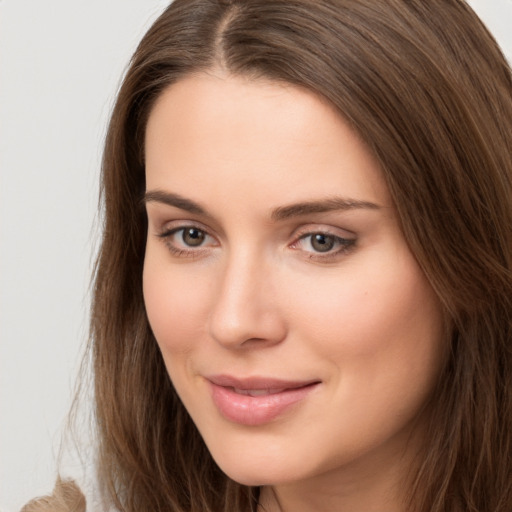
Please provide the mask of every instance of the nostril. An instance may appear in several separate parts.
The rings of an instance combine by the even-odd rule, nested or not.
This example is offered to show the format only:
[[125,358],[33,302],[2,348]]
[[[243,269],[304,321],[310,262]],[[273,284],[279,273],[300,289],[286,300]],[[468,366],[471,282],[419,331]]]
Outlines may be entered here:
[[256,347],[261,347],[274,344],[280,342],[285,336],[285,325],[278,312],[269,313],[246,309],[240,314],[234,315],[232,310],[230,316],[217,310],[210,320],[210,335],[217,343],[230,348],[242,348],[246,349]]

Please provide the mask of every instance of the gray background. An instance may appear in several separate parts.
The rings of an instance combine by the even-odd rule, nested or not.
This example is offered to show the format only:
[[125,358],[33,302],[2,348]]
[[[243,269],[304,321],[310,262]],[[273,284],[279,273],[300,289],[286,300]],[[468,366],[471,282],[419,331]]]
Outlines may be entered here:
[[[159,0],[0,0],[0,361],[0,511],[15,511],[29,498],[51,490],[55,476],[55,460],[87,329],[88,283],[96,234],[94,225],[97,200],[97,182],[101,149],[108,115],[125,66],[139,39],[167,2]],[[512,2],[508,0],[471,0],[472,4],[494,33],[512,61]]]

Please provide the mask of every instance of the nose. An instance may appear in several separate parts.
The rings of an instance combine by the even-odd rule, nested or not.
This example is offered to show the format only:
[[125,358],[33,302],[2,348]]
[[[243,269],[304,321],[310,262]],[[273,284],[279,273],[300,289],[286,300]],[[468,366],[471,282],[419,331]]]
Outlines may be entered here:
[[227,348],[233,349],[270,346],[279,343],[285,338],[287,330],[286,323],[280,307],[276,286],[278,286],[275,269],[270,265],[266,265],[259,259],[247,254],[233,255],[227,263],[217,285],[217,291],[209,321],[210,334],[216,342]]

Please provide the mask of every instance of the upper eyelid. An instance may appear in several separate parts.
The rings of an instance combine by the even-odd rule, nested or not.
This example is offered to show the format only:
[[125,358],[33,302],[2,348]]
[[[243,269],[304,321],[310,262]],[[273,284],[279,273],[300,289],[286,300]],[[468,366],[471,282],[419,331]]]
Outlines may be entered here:
[[317,234],[325,235],[333,238],[339,241],[344,242],[350,243],[354,243],[358,240],[356,238],[352,238],[344,237],[328,232],[324,231],[314,231],[312,232],[308,232],[296,238],[294,242],[293,241],[291,245],[297,244],[300,241]]
[[[217,227],[206,224],[192,215],[188,219],[187,217],[173,218],[167,215],[156,212],[152,213],[148,211],[148,224],[152,224],[154,229],[160,233],[187,227],[190,226],[195,227],[203,231],[207,234],[219,240],[226,238],[224,231],[221,226]],[[319,233],[324,233],[342,238],[357,238],[356,232],[347,228],[327,222],[316,221],[312,220],[308,222],[300,222],[300,224],[292,228],[288,236],[296,239],[308,234]],[[146,203],[147,206],[151,203]]]
[[163,228],[158,234],[158,236],[163,237],[172,235],[184,230],[188,228],[194,228],[204,232],[207,236],[209,236],[213,238],[207,231],[195,225],[193,225],[189,224],[189,225],[167,228]]
[[[293,230],[289,237],[294,241],[305,236],[317,233],[323,233],[343,239],[349,239],[356,238],[356,233],[345,228],[317,223],[309,223],[298,227]],[[222,238],[222,235],[218,235],[213,229],[199,221],[190,219],[184,219],[180,220],[171,220],[159,222],[154,222],[156,230],[161,234],[179,231],[188,227],[193,227],[205,232],[208,235],[216,239]]]
[[[194,214],[190,214],[181,216],[170,216],[167,212],[157,209],[155,209],[152,213],[148,207],[147,214],[148,227],[151,224],[156,231],[161,232],[173,229],[172,227],[165,227],[176,224],[176,228],[191,226],[196,227],[201,230],[219,240],[223,235],[222,227],[209,224],[205,224],[203,220],[195,218]],[[146,205],[150,205],[152,203],[146,203]]]
[[203,231],[210,236],[214,237],[216,236],[212,234],[212,230],[199,221],[191,220],[171,220],[160,222],[156,222],[156,229],[161,233],[175,231],[189,227],[193,227]]
[[294,237],[299,238],[317,233],[323,233],[340,238],[345,239],[355,239],[357,234],[353,231],[344,228],[319,224],[309,224],[301,226],[294,231]]

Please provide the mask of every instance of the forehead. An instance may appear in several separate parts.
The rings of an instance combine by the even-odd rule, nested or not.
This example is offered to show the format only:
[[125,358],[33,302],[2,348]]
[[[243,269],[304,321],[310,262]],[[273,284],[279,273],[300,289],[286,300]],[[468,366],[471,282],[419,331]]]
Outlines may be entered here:
[[149,117],[146,133],[146,168],[148,188],[166,188],[182,194],[192,187],[200,195],[212,196],[214,192],[226,187],[226,196],[233,183],[240,187],[249,186],[265,190],[267,195],[277,190],[281,201],[301,200],[314,191],[318,195],[346,194],[359,198],[377,200],[382,203],[390,203],[388,193],[377,162],[364,144],[335,109],[326,101],[309,91],[287,84],[238,77],[203,74],[188,77],[168,87],[157,101]]

